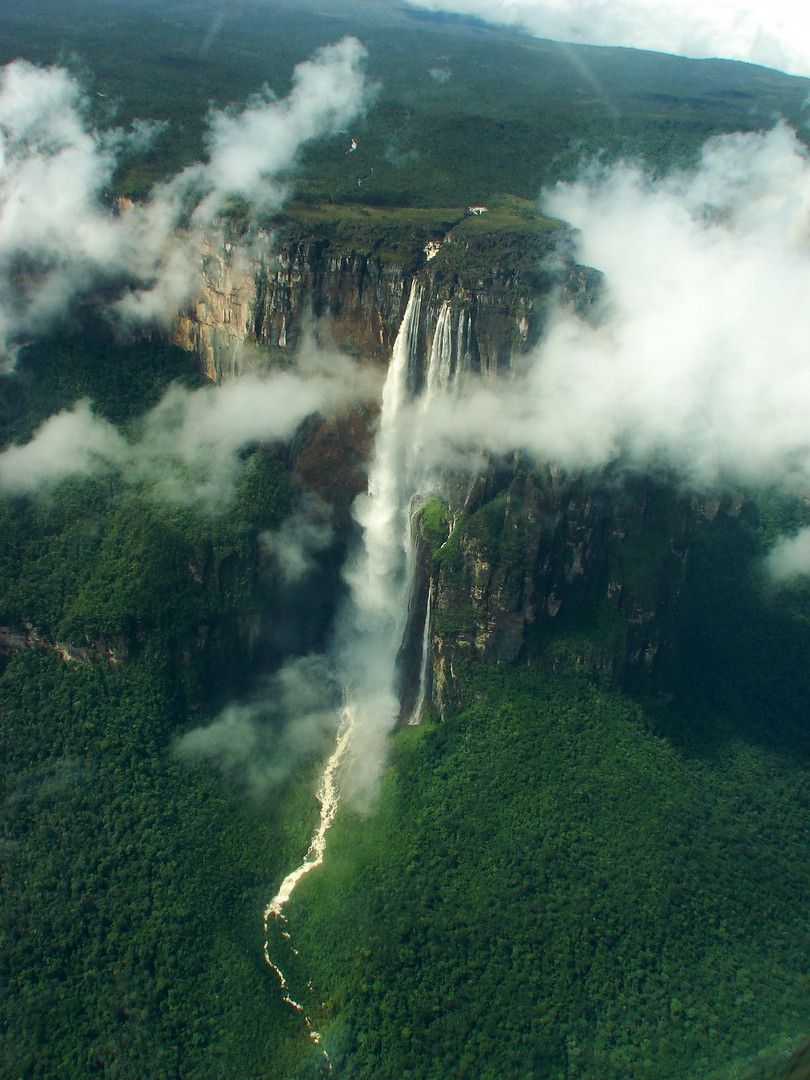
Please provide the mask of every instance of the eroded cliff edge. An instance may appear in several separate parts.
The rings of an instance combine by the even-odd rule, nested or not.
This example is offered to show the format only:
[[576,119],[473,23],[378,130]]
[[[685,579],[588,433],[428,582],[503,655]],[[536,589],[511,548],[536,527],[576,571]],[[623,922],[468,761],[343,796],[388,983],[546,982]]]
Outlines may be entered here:
[[275,230],[239,235],[205,248],[202,294],[179,318],[173,340],[196,355],[203,370],[213,380],[274,364],[291,363],[307,337],[324,347],[333,346],[365,362],[387,365],[414,276],[423,284],[425,297],[418,333],[428,349],[441,305],[449,299],[458,315],[454,331],[462,337],[457,346],[472,370],[490,377],[510,367],[516,357],[538,339],[547,298],[554,289],[563,289],[580,303],[591,301],[599,273],[576,265],[571,254],[570,235],[562,223],[536,217],[522,229],[512,221],[508,232],[464,229],[462,222],[438,222],[432,230],[399,228],[393,238],[384,223],[337,234],[328,222],[319,230],[294,220],[281,221]]

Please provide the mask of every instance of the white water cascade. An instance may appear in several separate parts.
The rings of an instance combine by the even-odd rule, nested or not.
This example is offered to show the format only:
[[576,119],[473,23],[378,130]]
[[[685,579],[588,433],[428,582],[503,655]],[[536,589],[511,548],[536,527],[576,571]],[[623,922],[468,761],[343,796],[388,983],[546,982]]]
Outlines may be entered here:
[[438,316],[431,349],[426,380],[426,397],[428,398],[438,390],[447,386],[450,381],[453,363],[453,350],[452,317],[450,304],[446,301],[442,306]]
[[394,348],[383,392],[379,426],[370,470],[367,493],[356,501],[354,514],[362,529],[363,545],[344,573],[350,590],[349,601],[340,618],[336,636],[336,663],[355,713],[358,735],[364,750],[356,762],[351,779],[353,789],[361,794],[374,786],[385,755],[385,741],[399,718],[400,698],[397,682],[397,658],[406,626],[414,566],[410,524],[410,504],[414,489],[412,428],[414,421],[408,377],[417,361],[417,337],[422,297],[421,287],[414,281]]
[[[264,911],[265,959],[279,979],[285,1002],[304,1015],[311,1038],[320,1043],[320,1034],[313,1029],[302,1005],[293,999],[283,972],[270,958],[269,933],[271,919],[287,923],[283,910],[301,879],[323,862],[327,833],[335,817],[341,794],[341,781],[349,783],[358,798],[372,788],[383,765],[386,739],[400,717],[400,697],[397,682],[397,659],[407,622],[415,569],[411,508],[434,482],[420,462],[416,418],[408,379],[418,361],[417,341],[422,295],[421,286],[414,280],[383,388],[380,416],[366,495],[358,497],[353,511],[362,531],[362,546],[344,573],[350,594],[336,626],[333,660],[344,687],[345,701],[336,745],[326,764],[318,787],[319,820],[303,862],[289,873]],[[447,387],[452,376],[453,347],[450,303],[445,301],[438,316],[422,397],[423,405],[434,394]],[[428,683],[430,593],[422,642],[418,713],[423,711]],[[287,929],[281,931],[294,953]],[[420,718],[414,711],[412,723]]]
[[430,641],[432,594],[433,585],[429,582],[425,611],[421,648],[421,657],[418,693],[415,706],[408,721],[409,725],[414,726],[419,724],[423,717],[428,695],[430,667]]

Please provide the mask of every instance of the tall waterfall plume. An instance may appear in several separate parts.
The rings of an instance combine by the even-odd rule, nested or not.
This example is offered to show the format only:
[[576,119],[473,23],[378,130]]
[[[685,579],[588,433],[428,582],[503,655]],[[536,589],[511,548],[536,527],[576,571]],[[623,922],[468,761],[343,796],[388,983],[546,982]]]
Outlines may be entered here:
[[[301,879],[323,862],[326,838],[338,807],[343,784],[360,800],[373,790],[384,761],[385,740],[400,718],[401,700],[398,678],[398,659],[413,597],[415,571],[414,512],[426,495],[438,485],[438,473],[427,468],[419,455],[419,428],[431,396],[447,388],[459,370],[460,357],[454,353],[451,305],[446,301],[439,312],[420,400],[415,402],[412,388],[419,380],[418,334],[423,295],[421,285],[414,279],[383,387],[379,424],[370,467],[367,493],[356,500],[354,511],[363,539],[344,573],[349,592],[335,629],[332,659],[344,689],[344,706],[336,745],[325,766],[318,789],[319,820],[303,862],[289,873],[264,911],[265,960],[278,976],[285,1001],[304,1015],[311,1038],[320,1041],[302,1005],[293,998],[284,975],[270,957],[270,920],[281,923],[288,948],[292,949],[284,909]],[[409,719],[417,723],[425,706],[429,670],[430,592],[428,588],[421,644],[417,706]]]
[[413,397],[410,385],[419,359],[417,351],[422,288],[414,279],[383,389],[379,427],[370,469],[367,493],[356,500],[355,515],[362,530],[362,545],[345,570],[350,595],[338,622],[335,651],[336,665],[355,715],[357,737],[362,741],[363,755],[354,755],[349,781],[356,796],[373,789],[384,758],[385,740],[400,716],[400,698],[397,674],[397,659],[407,622],[413,569],[410,505],[414,494]]

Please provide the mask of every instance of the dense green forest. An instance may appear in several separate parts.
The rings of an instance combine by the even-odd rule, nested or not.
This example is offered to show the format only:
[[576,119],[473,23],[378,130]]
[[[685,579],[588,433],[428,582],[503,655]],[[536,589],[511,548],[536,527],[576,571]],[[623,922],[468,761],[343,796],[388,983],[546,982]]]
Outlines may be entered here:
[[805,762],[734,735],[714,752],[696,753],[656,734],[654,719],[627,698],[583,680],[502,666],[468,673],[468,706],[447,721],[400,733],[374,824],[346,815],[336,830],[323,872],[303,884],[290,915],[306,969],[326,998],[327,1044],[338,1074],[355,1077],[650,1077],[745,1076],[743,1060],[795,1033],[805,1024],[807,930],[802,901],[808,886],[803,848],[809,809]]
[[[541,630],[515,663],[465,664],[457,672],[457,706],[392,736],[390,762],[371,808],[341,807],[322,867],[303,881],[288,909],[290,941],[271,923],[269,949],[324,1039],[317,1048],[263,958],[262,910],[285,874],[302,859],[316,818],[315,781],[328,744],[324,730],[289,754],[274,675],[289,656],[322,647],[336,602],[345,536],[332,542],[307,587],[286,588],[260,540],[294,514],[303,497],[290,446],[249,444],[242,452],[233,492],[217,509],[162,499],[148,480],[116,469],[49,483],[37,492],[0,494],[0,1072],[11,1080],[315,1080],[447,1080],[451,1077],[563,1080],[770,1080],[810,1026],[806,900],[810,887],[808,587],[767,588],[761,561],[777,539],[809,523],[805,500],[747,491],[742,512],[695,531],[661,683],[631,685],[559,662],[604,646],[605,609],[596,604]],[[467,203],[490,202],[491,217],[464,221],[461,230],[557,228],[533,208],[541,185],[572,174],[587,151],[644,156],[658,170],[691,160],[708,134],[769,126],[777,115],[799,124],[808,84],[764,69],[615,50],[571,49],[457,19],[431,19],[395,4],[287,2],[6,0],[0,19],[0,59],[68,64],[90,92],[89,116],[101,126],[147,117],[171,123],[145,155],[125,157],[108,195],[142,196],[154,182],[204,155],[205,110],[242,101],[264,83],[284,95],[293,65],[346,32],[362,36],[378,97],[352,133],[359,148],[347,156],[347,132],[311,146],[295,166],[289,215],[348,249],[372,232],[384,262],[400,258],[404,237],[459,223]],[[156,336],[120,342],[80,310],[70,324],[22,347],[14,372],[0,375],[0,449],[27,440],[45,418],[83,398],[133,442],[147,412],[171,386],[200,387],[191,357]],[[252,786],[241,772],[179,751],[184,734],[203,729],[232,705],[262,708],[269,781]],[[438,501],[423,516],[432,561],[451,563],[464,531],[502,551],[506,493],[497,491],[449,533]],[[305,611],[306,630],[291,644],[283,637],[289,613]]]
[[[303,843],[307,818],[285,827],[272,802],[245,801],[212,770],[177,759],[172,748],[176,733],[201,722],[225,695],[249,691],[255,677],[239,632],[239,619],[273,606],[272,584],[259,570],[255,536],[280,522],[294,496],[286,466],[270,450],[254,452],[226,515],[218,518],[158,503],[117,476],[65,482],[39,497],[6,497],[0,507],[0,622],[16,629],[21,618],[36,629],[40,644],[5,658],[0,685],[0,738],[2,742],[2,996],[4,1074],[12,1077],[138,1076],[261,1076],[268,1060],[283,1062],[290,1018],[268,986],[256,918],[271,878]],[[155,343],[124,348],[63,339],[39,344],[6,381],[6,431],[28,434],[46,412],[88,392],[111,420],[131,420],[178,376],[189,380],[188,356]]]

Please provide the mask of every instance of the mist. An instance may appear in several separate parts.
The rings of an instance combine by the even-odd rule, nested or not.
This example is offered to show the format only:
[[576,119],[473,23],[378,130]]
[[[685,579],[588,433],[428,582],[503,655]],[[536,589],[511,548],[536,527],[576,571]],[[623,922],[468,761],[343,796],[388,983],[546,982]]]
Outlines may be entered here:
[[112,424],[94,414],[88,399],[82,399],[69,408],[54,415],[43,423],[32,440],[22,446],[12,445],[0,454],[0,491],[16,494],[28,494],[73,476],[86,476],[120,467],[129,459],[130,449],[126,441]]
[[724,0],[708,0],[698,5],[679,0],[408,0],[409,5],[434,11],[444,10],[474,16],[491,23],[517,26],[540,38],[580,44],[633,47],[699,58],[716,57],[750,62],[804,76],[810,75],[810,32],[803,9],[789,0],[737,4]]
[[276,573],[284,586],[297,585],[317,567],[317,555],[328,549],[333,541],[332,508],[313,492],[304,492],[299,505],[277,530],[260,533],[259,542],[263,553],[271,559]]
[[[326,415],[339,413],[357,402],[373,399],[379,389],[379,374],[344,357],[321,353],[310,344],[294,371],[274,371],[264,375],[250,375],[193,390],[174,384],[154,408],[145,414],[135,432],[122,432],[93,412],[91,403],[85,399],[45,421],[26,444],[10,446],[0,453],[0,491],[32,495],[70,476],[88,477],[116,471],[124,481],[137,484],[158,501],[195,506],[205,513],[224,512],[244,465],[242,451],[257,443],[289,440],[305,418],[315,413]],[[319,539],[314,532],[309,538],[311,546]]]
[[90,104],[77,79],[61,67],[42,69],[20,59],[0,71],[0,371],[12,368],[18,345],[66,316],[77,299],[102,286],[113,295],[104,308],[110,320],[125,326],[170,322],[199,289],[203,243],[230,198],[246,199],[256,214],[278,208],[286,195],[284,177],[306,142],[341,129],[364,109],[370,97],[363,73],[364,47],[354,38],[344,38],[295,68],[290,95],[278,100],[265,86],[239,110],[211,110],[208,115],[207,162],[193,164],[154,188],[147,200],[117,211],[109,197],[119,156],[126,147],[143,149],[164,127],[140,121],[129,131],[96,129],[90,122]]
[[772,581],[778,585],[784,584],[800,576],[806,576],[810,574],[810,528],[801,530],[796,536],[780,539],[774,546],[765,561],[767,571]]
[[250,703],[229,705],[209,724],[192,729],[175,740],[173,748],[176,756],[189,761],[202,761],[222,772],[233,784],[254,798],[261,799],[285,780],[320,748],[325,747],[336,732],[339,719],[339,691],[332,671],[323,657],[314,655],[291,659],[261,687],[260,693]]

